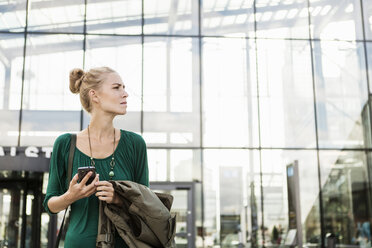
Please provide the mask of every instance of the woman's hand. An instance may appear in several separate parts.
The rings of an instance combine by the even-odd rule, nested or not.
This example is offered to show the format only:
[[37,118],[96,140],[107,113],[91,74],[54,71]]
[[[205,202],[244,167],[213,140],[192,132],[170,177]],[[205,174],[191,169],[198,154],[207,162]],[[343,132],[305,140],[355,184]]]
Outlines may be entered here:
[[80,183],[77,183],[78,178],[78,174],[75,174],[75,175],[71,181],[67,192],[69,197],[72,202],[71,203],[83,198],[88,197],[95,193],[96,192],[96,188],[95,183],[99,181],[99,175],[97,174],[94,180],[90,184],[86,185],[86,183],[89,179],[92,174],[92,172],[88,172],[85,176],[81,181]]
[[48,207],[51,212],[56,213],[60,212],[61,210],[66,209],[69,205],[78,200],[91,195],[96,192],[96,188],[95,183],[99,181],[99,175],[97,174],[95,178],[91,184],[85,185],[89,178],[92,172],[89,172],[82,180],[80,183],[77,183],[78,177],[78,173],[74,176],[69,185],[69,189],[63,195],[51,197],[48,202]]
[[113,186],[110,182],[106,181],[99,181],[95,183],[96,188],[97,186],[97,191],[96,195],[99,200],[108,202],[106,203],[111,203],[119,205],[122,203],[120,199],[115,193]]

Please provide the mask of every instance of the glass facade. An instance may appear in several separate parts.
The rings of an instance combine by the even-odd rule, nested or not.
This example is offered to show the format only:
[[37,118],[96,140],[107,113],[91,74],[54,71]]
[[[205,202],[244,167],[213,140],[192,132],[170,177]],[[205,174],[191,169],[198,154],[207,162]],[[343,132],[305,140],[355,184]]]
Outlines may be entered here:
[[[115,119],[116,127],[142,134],[147,144],[151,182],[183,183],[192,181],[202,187],[195,193],[195,247],[274,247],[285,241],[287,233],[293,228],[294,215],[304,247],[326,247],[330,233],[335,236],[338,244],[350,247],[371,247],[372,197],[371,87],[372,71],[372,6],[368,0],[229,0],[90,0],[84,1],[26,0],[0,1],[0,146],[52,146],[56,137],[65,132],[76,132],[88,126],[90,116],[81,109],[79,97],[69,92],[68,73],[73,67],[88,68],[107,65],[119,72],[128,90],[128,113]],[[21,207],[32,199],[28,191],[2,183],[0,189],[0,218],[16,220],[22,215]],[[178,232],[188,230],[187,190],[173,191],[178,198],[174,209],[180,214]],[[49,216],[42,212],[40,242],[46,247]],[[10,239],[5,225],[0,223],[0,245]],[[12,228],[17,238],[13,244],[19,244],[23,228]],[[180,244],[190,244],[186,234],[177,238]],[[20,208],[12,210],[11,203],[20,202]],[[295,164],[299,175],[290,172]]]

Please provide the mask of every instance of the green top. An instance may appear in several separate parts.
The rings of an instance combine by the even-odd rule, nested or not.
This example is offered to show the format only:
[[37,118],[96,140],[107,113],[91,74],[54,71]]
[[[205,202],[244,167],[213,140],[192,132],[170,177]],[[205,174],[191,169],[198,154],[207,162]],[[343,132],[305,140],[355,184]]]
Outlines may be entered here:
[[[146,144],[141,136],[132,132],[121,130],[121,137],[117,146],[114,152],[115,160],[114,175],[113,180],[130,180],[144,185],[149,186],[148,167],[147,161]],[[81,199],[71,204],[71,210],[70,221],[65,240],[65,247],[70,248],[79,248],[84,247],[91,248],[96,247],[96,240],[98,225],[98,216],[99,200],[94,194],[89,197]],[[50,162],[50,169],[49,180],[46,195],[43,204],[48,213],[53,214],[49,209],[47,203],[50,198],[54,196],[59,196],[68,190],[67,175],[69,150],[71,141],[71,134],[67,133],[58,137],[55,142],[53,147],[53,151]],[[101,181],[109,181],[111,155],[102,159],[94,159],[96,170]],[[76,147],[73,162],[72,178],[77,172],[78,167],[86,166],[90,165],[90,157],[82,152]],[[115,247],[128,247],[118,234],[116,234]]]

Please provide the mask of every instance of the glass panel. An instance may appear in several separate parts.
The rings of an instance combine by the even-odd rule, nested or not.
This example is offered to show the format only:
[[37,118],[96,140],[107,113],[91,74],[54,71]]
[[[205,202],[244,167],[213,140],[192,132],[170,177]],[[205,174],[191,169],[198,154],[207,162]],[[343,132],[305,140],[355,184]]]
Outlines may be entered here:
[[251,147],[258,146],[257,95],[255,62],[255,51],[253,41],[247,39],[207,38],[203,40],[203,111],[203,145],[209,147]]
[[286,167],[291,164],[298,163],[299,198],[300,214],[302,229],[303,243],[303,247],[309,247],[320,246],[321,239],[320,232],[319,188],[318,180],[317,157],[316,151],[301,151],[279,150],[262,150],[262,163],[264,207],[264,225],[267,230],[265,239],[269,241],[269,246],[277,246],[287,235],[289,228],[289,219],[291,219],[289,212],[289,205],[297,200],[289,197],[289,193],[294,191],[293,184],[287,184],[287,178]]
[[21,146],[34,145],[52,145],[56,136],[67,131],[76,131],[80,129],[80,105],[79,96],[72,94],[69,88],[69,71],[76,67],[82,68],[83,49],[83,36],[71,35],[29,35],[27,41],[24,91],[23,92],[23,109]]
[[155,149],[148,149],[148,162],[150,174],[150,182],[153,181],[201,181],[201,153],[199,149],[179,149],[175,150]]
[[84,33],[84,23],[85,7],[84,0],[67,1],[51,0],[46,1],[34,0],[29,0],[29,4],[30,6],[28,16],[28,31],[58,32],[65,32]]
[[188,213],[189,209],[188,208],[188,197],[189,191],[187,190],[157,190],[157,189],[153,191],[155,192],[171,194],[172,195],[174,200],[171,209],[171,214],[177,216],[176,219],[176,234],[175,238],[176,248],[185,248],[189,247],[187,241],[187,234],[188,230],[187,219],[189,214]]
[[142,4],[141,0],[135,0],[117,1],[115,0],[107,1],[87,0],[87,32],[90,33],[113,34],[141,34],[142,10]]
[[0,3],[0,31],[21,32],[23,32],[25,27],[26,19],[26,8],[27,0],[15,0],[11,1],[1,0]]
[[[121,77],[129,95],[128,102],[127,114],[123,116],[116,116],[114,124],[116,127],[135,132],[141,132],[141,90],[142,92],[141,78],[142,62],[141,64],[142,55],[141,38],[137,37],[123,37],[87,35],[86,64],[86,70],[99,66],[108,66],[117,71]],[[86,128],[91,117],[84,111],[83,128]]]
[[366,39],[371,40],[372,38],[372,5],[371,5],[369,0],[362,0],[363,6],[364,22],[366,35]]
[[347,0],[343,1],[335,0],[324,1],[314,0],[310,0],[311,21],[312,29],[312,37],[319,39],[329,39],[350,40],[363,39],[361,17],[360,0]]
[[321,166],[321,181],[322,189],[325,233],[331,233],[335,234],[339,244],[350,245],[359,245],[359,247],[370,247],[371,238],[370,234],[371,214],[371,206],[370,189],[367,183],[367,172],[366,153],[354,151],[322,151],[319,153]]
[[258,75],[260,98],[260,111],[261,143],[263,147],[297,147],[316,148],[316,143],[314,112],[313,84],[312,80],[310,46],[309,41],[281,40],[258,40],[258,67],[259,71]]
[[42,213],[41,216],[41,230],[40,241],[41,247],[48,247],[48,230],[50,219],[50,215],[47,213]]
[[370,95],[372,92],[372,86],[371,88],[372,84],[372,42],[366,42],[367,55],[368,67],[369,84]]
[[144,0],[144,34],[167,34],[198,35],[198,20],[199,14],[198,10],[199,0]]
[[260,198],[260,179],[259,174],[260,166],[259,155],[258,151],[248,150],[204,150],[203,157],[204,164],[203,168],[204,206],[204,226],[205,230],[204,243],[206,247],[232,247],[253,247],[258,244],[262,244],[262,234],[259,230],[261,221],[260,211],[261,207]]
[[186,38],[146,38],[144,46],[144,116],[143,120],[144,126],[144,134],[149,145],[154,146],[161,146],[200,147],[200,103],[199,64],[199,58],[198,39]]
[[308,5],[306,0],[289,1],[287,0],[278,0],[274,1],[268,0],[257,0],[256,3],[257,37],[274,38],[309,38],[308,13]]
[[236,36],[245,37],[254,35],[254,17],[253,13],[254,9],[253,6],[254,0],[232,0],[228,1],[224,0],[202,0],[202,35],[213,35]]
[[23,198],[24,191],[16,188],[8,189],[4,189],[0,189],[0,247],[20,247],[21,242],[22,224],[23,226],[22,220]]
[[366,74],[362,73],[365,69],[363,44],[352,42],[338,42],[326,41],[322,42],[314,41],[314,60],[315,80],[317,103],[317,118],[318,124],[319,146],[322,148],[357,148],[371,146],[364,141],[364,133],[369,132],[367,127],[362,124],[362,111],[367,101],[367,89]]
[[17,146],[18,141],[19,119],[19,112],[21,105],[22,76],[23,64],[23,58],[24,36],[23,34],[0,34],[0,48],[1,52],[0,67],[0,121],[0,146]]

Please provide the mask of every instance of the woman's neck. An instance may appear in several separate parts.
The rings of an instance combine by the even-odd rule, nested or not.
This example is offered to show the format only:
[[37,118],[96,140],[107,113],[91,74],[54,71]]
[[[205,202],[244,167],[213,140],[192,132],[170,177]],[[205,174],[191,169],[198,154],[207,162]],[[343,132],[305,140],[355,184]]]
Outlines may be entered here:
[[113,124],[113,120],[114,116],[92,114],[89,126],[90,136],[95,138],[99,140],[100,141],[108,137],[113,138],[114,128]]

